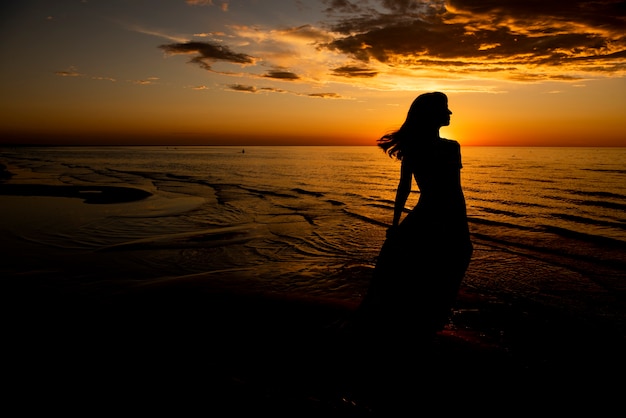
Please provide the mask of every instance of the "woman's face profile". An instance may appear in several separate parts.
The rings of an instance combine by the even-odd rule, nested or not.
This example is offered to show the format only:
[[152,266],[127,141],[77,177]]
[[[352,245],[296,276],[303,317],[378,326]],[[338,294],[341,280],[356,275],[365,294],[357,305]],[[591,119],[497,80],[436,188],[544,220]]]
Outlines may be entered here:
[[448,126],[450,123],[450,117],[452,113],[449,109],[447,103],[442,103],[432,110],[432,114],[433,122],[440,126]]

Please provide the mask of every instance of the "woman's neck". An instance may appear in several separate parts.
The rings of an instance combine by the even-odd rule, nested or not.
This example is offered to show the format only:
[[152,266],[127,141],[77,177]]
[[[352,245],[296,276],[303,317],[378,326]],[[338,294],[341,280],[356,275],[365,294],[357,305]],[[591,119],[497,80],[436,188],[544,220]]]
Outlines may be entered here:
[[437,128],[428,128],[424,129],[423,133],[425,138],[434,140],[441,139],[440,136],[439,131],[439,127],[435,127]]

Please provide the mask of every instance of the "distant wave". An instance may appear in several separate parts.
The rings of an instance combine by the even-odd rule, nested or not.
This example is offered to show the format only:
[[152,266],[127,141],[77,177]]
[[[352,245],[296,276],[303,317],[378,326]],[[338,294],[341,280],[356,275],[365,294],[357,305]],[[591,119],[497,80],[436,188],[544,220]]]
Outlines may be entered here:
[[310,191],[299,188],[294,188],[290,190],[292,190],[297,193],[301,194],[310,195],[318,197],[323,197],[324,195],[324,194],[320,192]]
[[547,178],[538,178],[534,177],[530,178],[521,177],[517,179],[516,180],[515,184],[519,184],[520,181],[525,181],[539,183],[555,183],[555,181],[551,179]]
[[515,224],[492,220],[481,218],[476,217],[468,216],[468,221],[471,225],[472,223],[491,226],[499,226],[506,227],[514,229],[529,231],[535,230],[535,228],[522,225]]
[[626,200],[626,195],[613,193],[614,192],[596,191],[573,190],[567,190],[568,193],[577,195],[575,194],[592,197],[611,198],[623,200]]
[[214,247],[220,247],[237,243],[241,243],[249,241],[259,236],[255,231],[256,227],[249,225],[240,225],[231,227],[208,229],[189,232],[157,235],[145,238],[128,241],[100,248],[99,251],[136,250],[144,249],[165,248]]
[[355,218],[369,223],[372,224],[384,227],[388,227],[391,225],[390,224],[383,222],[380,221],[376,219],[354,212],[344,209],[343,212],[347,215]]
[[345,203],[337,200],[332,199],[328,199],[327,202],[334,206],[341,206],[345,205]]
[[587,225],[592,225],[619,229],[626,230],[626,222],[614,222],[595,219],[573,215],[566,214],[560,213],[552,213],[551,216],[565,220],[571,221],[582,224]]
[[491,214],[504,215],[516,218],[517,217],[526,217],[526,215],[518,212],[507,211],[493,208],[483,207],[476,207],[479,209],[484,212],[491,213]]
[[626,170],[624,169],[602,169],[586,168],[582,168],[582,170],[584,170],[594,172],[606,173],[621,174],[626,174]]
[[619,203],[615,202],[604,201],[586,200],[582,200],[577,202],[581,205],[599,207],[610,209],[613,209],[621,211],[626,211],[626,204]]
[[560,227],[549,225],[541,225],[547,232],[553,233],[567,238],[572,238],[577,239],[583,241],[606,245],[617,248],[622,248],[626,249],[626,242],[609,237],[596,235],[572,230]]
[[623,211],[626,211],[626,204],[622,203],[601,200],[575,199],[567,196],[559,195],[542,195],[543,198],[552,200],[556,201],[565,202],[577,205],[587,206],[598,207]]
[[[271,190],[267,190],[255,189],[249,187],[245,187],[240,185],[232,185],[232,187],[236,187],[259,196],[263,197],[267,196],[271,196],[285,198],[295,198],[298,197],[288,193],[279,192]],[[213,186],[218,188],[221,186]]]
[[511,206],[521,207],[538,208],[547,208],[550,206],[539,204],[539,203],[520,201],[514,201],[498,199],[493,199],[477,197],[473,197],[471,201],[478,202],[483,202],[494,203],[502,205]]

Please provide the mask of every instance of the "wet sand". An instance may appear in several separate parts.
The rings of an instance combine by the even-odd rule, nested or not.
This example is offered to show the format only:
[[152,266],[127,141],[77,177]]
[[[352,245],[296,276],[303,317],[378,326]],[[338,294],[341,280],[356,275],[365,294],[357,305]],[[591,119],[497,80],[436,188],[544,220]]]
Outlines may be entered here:
[[[623,332],[611,323],[570,317],[553,309],[477,292],[464,285],[450,325],[430,344],[416,346],[408,355],[387,342],[347,335],[337,326],[350,317],[356,306],[356,301],[322,300],[308,297],[243,291],[240,286],[194,278],[133,286],[109,284],[100,288],[78,289],[65,286],[64,277],[53,273],[45,280],[23,277],[4,280],[6,377],[11,383],[10,397],[17,400],[44,402],[51,408],[69,410],[85,405],[114,410],[133,407],[144,412],[167,405],[180,411],[193,407],[214,416],[238,416],[264,413],[285,416],[386,416],[427,414],[431,409],[457,413],[504,414],[541,411],[559,413],[588,409],[601,416],[622,400],[625,344]],[[19,194],[39,196],[41,188],[22,187]],[[108,189],[109,197],[117,191]]]
[[77,198],[82,199],[85,203],[96,204],[124,203],[143,199],[151,196],[151,193],[138,188],[110,186],[83,186],[61,185],[21,184],[0,184],[0,195],[29,196],[40,196],[63,197]]

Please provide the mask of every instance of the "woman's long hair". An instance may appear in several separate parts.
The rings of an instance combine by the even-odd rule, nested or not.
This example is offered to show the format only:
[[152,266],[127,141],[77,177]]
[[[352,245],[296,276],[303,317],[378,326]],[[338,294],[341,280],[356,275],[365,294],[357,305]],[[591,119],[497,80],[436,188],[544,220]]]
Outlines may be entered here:
[[444,93],[438,92],[431,92],[419,95],[412,103],[406,117],[405,121],[399,129],[393,132],[384,135],[377,140],[377,145],[392,158],[402,160],[413,143],[418,140],[420,127],[429,123],[434,111],[442,107],[447,107],[447,97]]

